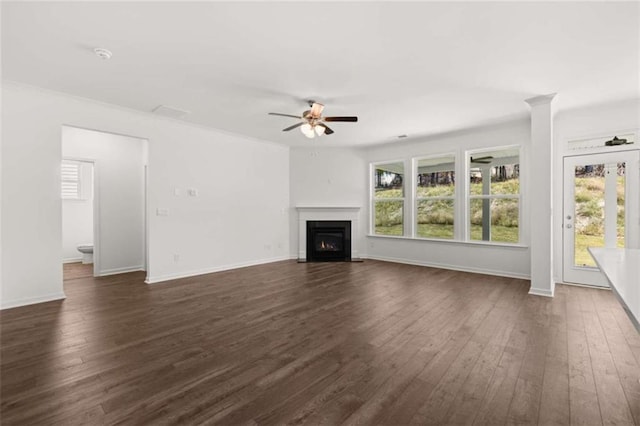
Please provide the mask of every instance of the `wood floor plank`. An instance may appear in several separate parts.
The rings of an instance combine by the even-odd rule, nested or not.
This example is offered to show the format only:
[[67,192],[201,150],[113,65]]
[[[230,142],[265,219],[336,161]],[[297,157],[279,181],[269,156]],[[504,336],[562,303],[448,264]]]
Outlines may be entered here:
[[539,410],[538,425],[570,424],[570,398],[567,319],[566,301],[567,295],[563,286],[556,293],[554,303],[547,303],[552,320],[548,330],[548,339],[544,370],[541,400]]
[[142,272],[99,278],[89,277],[87,267],[77,271],[65,265],[67,300],[0,311],[0,416],[3,425],[46,424],[262,424],[450,424],[637,424],[640,416],[640,337],[610,292],[558,285],[554,300],[528,295],[528,281],[368,260],[362,263],[306,263],[284,261],[146,286]]
[[618,309],[617,303],[613,298],[611,292],[593,292],[591,295],[595,303],[598,307],[597,311],[610,351],[613,360],[629,406],[636,424],[640,423],[640,365],[636,359],[630,347],[624,334],[611,311]]
[[591,357],[589,351],[582,311],[578,294],[583,290],[576,287],[566,287],[568,295],[566,305],[567,307],[568,349],[570,407],[570,420],[572,425],[602,425],[602,420],[593,371]]
[[584,290],[579,292],[579,299],[582,310],[592,367],[602,419],[605,425],[630,425],[634,424],[632,415],[622,387],[621,381],[611,355],[609,346],[603,331],[591,293]]

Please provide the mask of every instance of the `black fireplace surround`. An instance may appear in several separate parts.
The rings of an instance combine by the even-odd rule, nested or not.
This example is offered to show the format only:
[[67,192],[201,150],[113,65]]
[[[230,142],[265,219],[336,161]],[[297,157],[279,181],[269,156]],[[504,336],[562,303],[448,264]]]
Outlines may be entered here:
[[307,262],[338,261],[351,261],[351,221],[307,221]]

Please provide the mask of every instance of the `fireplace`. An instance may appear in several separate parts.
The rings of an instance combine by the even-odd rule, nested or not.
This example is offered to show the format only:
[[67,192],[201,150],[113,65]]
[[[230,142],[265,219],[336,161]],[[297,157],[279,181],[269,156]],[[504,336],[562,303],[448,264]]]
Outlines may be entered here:
[[351,261],[351,221],[307,221],[307,233],[306,237],[307,245],[307,261]]

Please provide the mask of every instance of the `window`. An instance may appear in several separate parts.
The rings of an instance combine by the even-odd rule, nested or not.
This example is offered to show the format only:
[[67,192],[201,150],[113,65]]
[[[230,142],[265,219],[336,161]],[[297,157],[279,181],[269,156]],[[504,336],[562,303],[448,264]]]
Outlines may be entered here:
[[80,199],[80,163],[71,161],[63,161],[61,167],[61,199],[76,200]]
[[63,160],[61,166],[61,198],[64,200],[91,200],[93,197],[93,165],[91,162],[67,160]]
[[373,165],[373,195],[372,199],[374,216],[374,234],[401,236],[404,234],[404,162],[393,162],[395,163],[377,164]]
[[[466,151],[466,163],[463,168],[457,161],[462,155],[462,151],[371,164],[371,234],[379,236],[392,236],[421,239],[436,239],[449,241],[517,244],[521,242],[520,230],[522,203],[520,188],[520,167],[521,147],[517,145]],[[411,178],[405,182],[405,170]],[[459,179],[462,173],[468,177]]]
[[416,192],[415,196],[416,204],[416,236],[422,238],[454,239],[455,198],[455,155],[449,155],[432,158],[417,159],[416,164]]
[[514,243],[519,243],[520,193],[520,147],[509,147],[495,150],[470,153],[468,162],[469,178],[469,239],[475,241],[484,241]]

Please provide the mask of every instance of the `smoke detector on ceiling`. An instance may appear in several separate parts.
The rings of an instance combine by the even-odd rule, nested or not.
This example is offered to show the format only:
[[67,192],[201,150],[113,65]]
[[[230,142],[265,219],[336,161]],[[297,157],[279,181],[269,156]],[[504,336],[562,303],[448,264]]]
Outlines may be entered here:
[[94,51],[95,55],[104,60],[107,60],[111,58],[112,56],[112,52],[106,49],[102,48],[95,48]]
[[162,105],[159,105],[151,111],[158,115],[171,118],[178,119],[182,118],[190,113],[189,111],[182,110],[175,108]]

